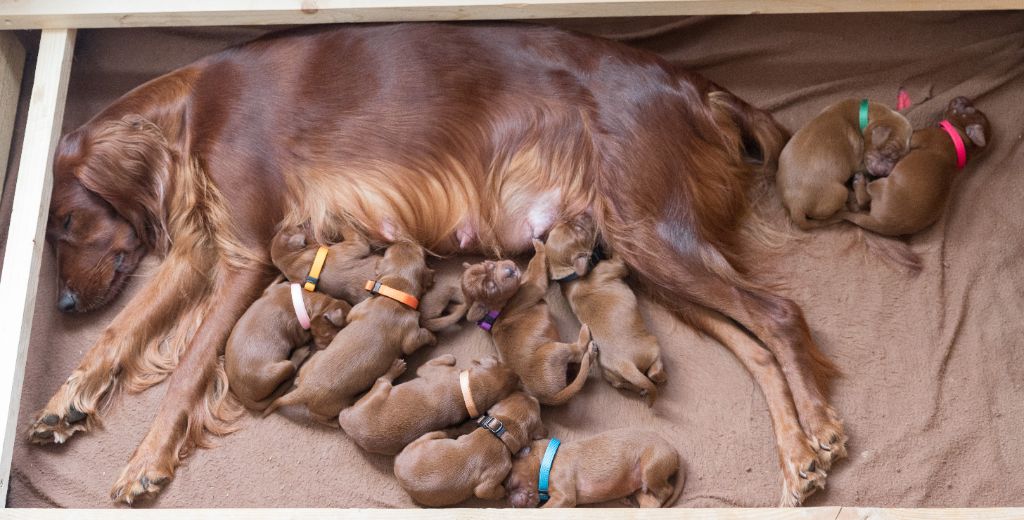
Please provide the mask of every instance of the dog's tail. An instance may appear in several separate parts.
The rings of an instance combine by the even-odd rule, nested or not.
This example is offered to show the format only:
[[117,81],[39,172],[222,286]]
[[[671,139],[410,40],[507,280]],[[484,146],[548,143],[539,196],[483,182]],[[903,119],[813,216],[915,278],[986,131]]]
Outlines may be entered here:
[[666,502],[662,504],[662,507],[667,508],[675,507],[683,491],[685,483],[685,470],[681,463],[675,475],[675,480],[672,494]]
[[863,243],[869,253],[880,258],[890,266],[895,266],[904,270],[914,277],[922,271],[923,266],[921,257],[904,241],[897,238],[880,235],[858,227],[858,243]]
[[306,397],[300,389],[296,389],[274,400],[261,414],[264,419],[281,407],[298,404],[306,401]]
[[579,371],[575,379],[568,385],[549,399],[540,400],[542,404],[554,406],[565,404],[570,399],[578,393],[584,386],[589,375],[593,359],[597,354],[597,348],[592,340],[588,325],[584,324],[581,328],[577,343],[577,345],[585,345],[587,349],[582,358],[580,364]]
[[423,320],[423,327],[433,332],[438,332],[455,325],[459,323],[465,315],[469,307],[467,303],[462,302],[455,305],[448,314],[430,318]]
[[720,126],[725,118],[738,128],[745,159],[750,163],[760,165],[760,171],[768,178],[773,177],[777,169],[779,156],[788,138],[788,134],[768,112],[752,106],[722,87],[713,85],[707,96],[707,101],[714,115],[715,120]]
[[623,361],[613,366],[607,366],[599,358],[599,364],[605,373],[605,379],[612,382],[614,378],[607,376],[608,372],[613,372],[640,390],[641,395],[645,397],[645,401],[648,407],[652,407],[658,396],[658,391],[656,386],[653,381],[646,376],[636,365],[628,361]]

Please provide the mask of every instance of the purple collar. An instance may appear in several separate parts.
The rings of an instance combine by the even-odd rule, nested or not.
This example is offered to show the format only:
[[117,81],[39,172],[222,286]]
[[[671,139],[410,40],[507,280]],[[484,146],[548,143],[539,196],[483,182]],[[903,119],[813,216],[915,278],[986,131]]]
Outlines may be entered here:
[[490,332],[495,322],[500,314],[500,310],[490,310],[482,319],[477,322],[477,325],[482,329],[486,331]]

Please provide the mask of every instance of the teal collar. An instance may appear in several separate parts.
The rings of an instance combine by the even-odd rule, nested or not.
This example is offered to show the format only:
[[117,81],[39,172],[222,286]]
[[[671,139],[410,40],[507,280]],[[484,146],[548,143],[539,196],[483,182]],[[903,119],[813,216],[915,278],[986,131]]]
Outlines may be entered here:
[[560,446],[560,440],[556,438],[552,438],[549,443],[543,456],[539,472],[538,488],[540,503],[542,504],[549,500],[549,478],[552,464]]
[[861,133],[863,134],[867,127],[869,123],[869,100],[865,98],[861,100],[859,111],[859,125]]

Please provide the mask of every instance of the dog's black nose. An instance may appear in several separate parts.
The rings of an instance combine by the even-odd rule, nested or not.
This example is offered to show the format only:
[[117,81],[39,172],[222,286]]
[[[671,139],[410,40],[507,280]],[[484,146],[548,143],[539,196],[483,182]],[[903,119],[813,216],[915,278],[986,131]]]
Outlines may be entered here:
[[66,288],[61,295],[57,305],[60,311],[65,312],[72,312],[76,307],[78,302],[77,297],[74,292]]

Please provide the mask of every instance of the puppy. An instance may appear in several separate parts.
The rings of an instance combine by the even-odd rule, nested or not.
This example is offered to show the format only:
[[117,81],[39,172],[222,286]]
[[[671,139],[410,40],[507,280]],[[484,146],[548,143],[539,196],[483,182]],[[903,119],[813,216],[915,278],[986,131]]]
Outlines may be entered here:
[[[558,448],[549,469],[547,492],[550,497],[542,507],[574,507],[579,504],[599,503],[633,496],[640,507],[671,507],[677,500],[683,488],[685,479],[676,450],[657,434],[629,429],[619,429],[605,432],[581,441],[564,442]],[[520,451],[513,460],[512,469],[505,484],[511,507],[536,507],[540,502],[538,484],[542,461],[550,440],[538,440]],[[674,478],[674,485],[669,482]]]
[[397,243],[388,248],[379,263],[377,275],[370,283],[376,296],[354,306],[348,316],[348,323],[326,349],[313,355],[299,370],[295,389],[272,402],[265,412],[264,417],[284,405],[305,404],[316,421],[337,426],[338,413],[351,403],[354,396],[367,390],[377,378],[391,368],[398,357],[411,354],[421,347],[435,342],[435,336],[428,330],[420,327],[417,299],[432,282],[433,272],[426,267],[423,248],[410,243]]
[[341,411],[338,420],[341,427],[359,446],[369,452],[394,455],[411,442],[426,433],[454,425],[479,416],[479,411],[486,410],[511,393],[518,384],[518,378],[512,370],[502,365],[493,357],[486,357],[481,361],[475,361],[470,369],[461,371],[455,367],[456,358],[450,354],[432,359],[417,370],[417,378],[397,386],[392,386],[394,380],[405,368],[404,362],[377,380],[371,390],[352,406]]
[[293,289],[293,284],[282,282],[271,285],[257,301],[251,305],[235,325],[226,344],[224,361],[230,388],[246,407],[257,411],[266,408],[269,399],[282,384],[294,375],[297,366],[289,358],[294,350],[313,341],[317,348],[325,348],[345,324],[347,315],[351,308],[348,303],[322,294]]
[[[910,153],[897,164],[888,177],[868,182],[863,175],[855,177],[853,186],[857,205],[868,213],[845,213],[843,218],[861,227],[880,234],[894,236],[913,234],[928,227],[938,220],[947,204],[958,168],[958,153],[954,138],[947,130],[937,126],[916,131],[913,135]],[[970,100],[963,96],[952,99],[943,115],[950,125],[949,130],[955,132],[965,151],[964,161],[971,159],[985,147],[990,137],[990,126],[986,116],[972,105]]]
[[777,183],[782,201],[794,223],[804,230],[825,225],[818,221],[827,219],[846,207],[849,191],[845,184],[856,172],[865,171],[874,177],[883,177],[889,174],[897,161],[909,151],[912,127],[905,117],[883,105],[875,103],[868,103],[867,124],[862,133],[860,126],[860,100],[850,99],[829,106],[792,136],[780,155],[777,176]]
[[[596,349],[591,340],[588,326],[583,324],[576,343],[561,343],[544,297],[549,283],[544,245],[539,240],[534,240],[535,253],[523,276],[513,261],[487,261],[472,265],[466,264],[462,279],[462,290],[469,308],[466,317],[490,332],[502,360],[516,372],[527,389],[545,405],[562,405],[580,391],[585,384]],[[572,382],[567,382],[570,365],[579,363],[579,370]]]
[[[366,280],[374,277],[381,255],[372,253],[370,245],[365,237],[348,226],[343,231],[343,241],[327,247],[327,252],[322,269],[313,286],[315,290],[346,301],[354,306],[371,296],[364,288]],[[305,284],[310,273],[320,246],[311,242],[311,238],[301,225],[280,230],[273,239],[271,245],[271,260],[290,282]]]
[[514,392],[487,411],[487,415],[480,419],[480,426],[469,433],[453,439],[441,431],[427,433],[409,444],[395,459],[394,472],[400,484],[416,502],[430,507],[452,506],[475,496],[487,500],[500,500],[505,494],[503,483],[512,467],[512,456],[531,441],[547,436],[540,418],[540,407],[537,399],[522,392]]
[[658,394],[656,383],[664,383],[667,379],[660,356],[660,347],[656,339],[648,330],[639,311],[637,297],[624,280],[629,271],[620,259],[597,259],[597,231],[592,218],[584,214],[570,221],[555,225],[550,231],[545,245],[551,279],[561,282],[562,290],[579,322],[588,324],[595,343],[601,348],[598,362],[605,378],[613,387],[636,392],[646,397],[647,406],[653,406]]

